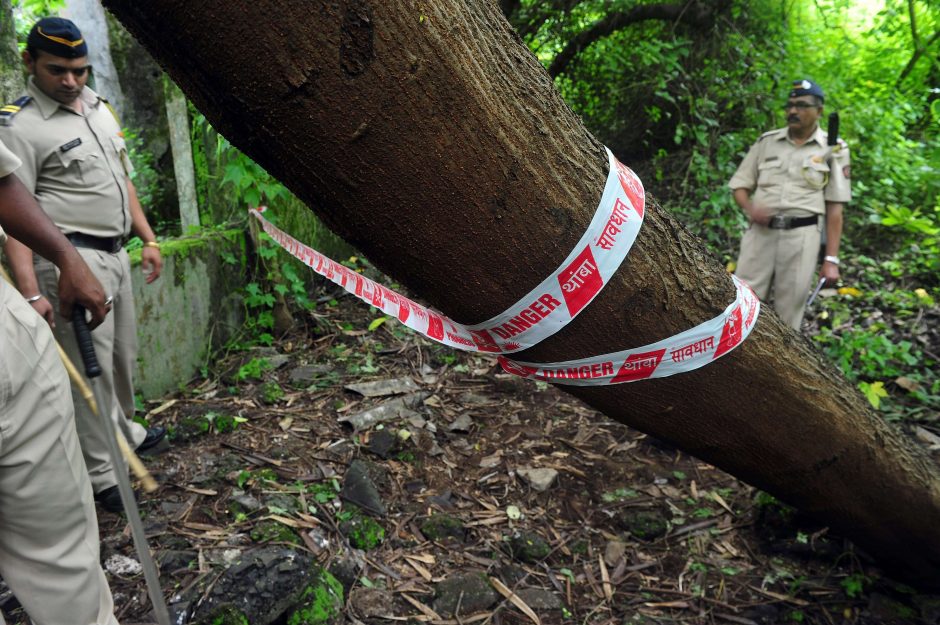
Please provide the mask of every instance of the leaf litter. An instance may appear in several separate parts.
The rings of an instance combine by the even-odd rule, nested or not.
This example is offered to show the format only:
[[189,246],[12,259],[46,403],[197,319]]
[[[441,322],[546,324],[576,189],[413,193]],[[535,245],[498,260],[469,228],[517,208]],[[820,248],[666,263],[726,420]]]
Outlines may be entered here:
[[[352,559],[352,573],[341,578],[347,599],[338,621],[369,625],[402,621],[438,625],[554,625],[850,623],[940,623],[940,597],[926,597],[889,578],[862,551],[773,499],[710,465],[606,417],[556,389],[503,374],[494,359],[451,351],[425,340],[390,320],[361,333],[336,329],[369,327],[365,308],[341,296],[336,305],[307,318],[306,328],[280,340],[275,354],[288,357],[286,366],[265,370],[262,380],[235,380],[229,375],[197,381],[181,392],[150,402],[149,419],[173,429],[169,450],[144,460],[159,482],[160,490],[139,497],[147,532],[168,600],[221,575],[244,555],[269,543],[301,552],[327,568]],[[120,622],[146,622],[149,612],[144,580],[113,564],[136,558],[125,519],[98,509],[103,562],[113,563],[108,574]],[[362,459],[385,514],[368,517],[384,536],[367,547],[354,547],[349,505],[340,495],[349,466]],[[476,603],[471,582],[461,589],[453,611],[441,599],[447,580],[481,580],[491,594]],[[27,622],[14,599],[0,597],[9,624]],[[233,355],[215,364],[220,372],[237,370],[239,355]],[[369,359],[369,374],[356,365]]]

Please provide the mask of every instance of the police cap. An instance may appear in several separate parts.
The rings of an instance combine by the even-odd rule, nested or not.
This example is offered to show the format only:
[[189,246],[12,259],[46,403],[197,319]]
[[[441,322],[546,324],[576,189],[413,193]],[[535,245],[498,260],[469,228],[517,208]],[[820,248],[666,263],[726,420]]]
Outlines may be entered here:
[[819,98],[820,102],[824,102],[824,93],[821,87],[814,81],[807,79],[801,79],[793,81],[789,95],[789,97],[810,96],[815,96]]
[[58,17],[45,17],[36,22],[28,34],[27,43],[27,49],[44,51],[55,56],[67,58],[76,58],[87,56],[88,50],[84,39],[78,27],[70,20]]

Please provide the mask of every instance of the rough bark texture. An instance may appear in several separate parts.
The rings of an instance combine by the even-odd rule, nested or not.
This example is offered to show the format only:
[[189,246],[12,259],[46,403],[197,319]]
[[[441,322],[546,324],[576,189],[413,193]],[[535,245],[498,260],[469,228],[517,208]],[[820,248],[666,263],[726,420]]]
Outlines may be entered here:
[[11,0],[0,0],[0,101],[4,104],[11,102],[24,92],[25,77],[17,47],[17,40]]
[[[418,3],[395,0],[272,0],[262,3],[245,0],[108,0],[104,1],[154,55],[219,130],[288,185],[335,229],[381,268],[446,313],[463,322],[480,322],[505,308],[556,268],[582,233],[594,209],[606,175],[605,153],[555,92],[551,80],[503,19],[496,4],[485,0],[436,0]],[[927,585],[940,581],[940,479],[936,466],[907,439],[870,412],[858,394],[802,339],[765,309],[751,337],[731,355],[695,372],[666,379],[571,391],[611,417],[673,443],[831,524],[897,570]],[[653,203],[633,251],[602,295],[562,332],[521,356],[523,360],[559,361],[639,346],[679,332],[717,314],[734,298],[730,279],[696,239]]]

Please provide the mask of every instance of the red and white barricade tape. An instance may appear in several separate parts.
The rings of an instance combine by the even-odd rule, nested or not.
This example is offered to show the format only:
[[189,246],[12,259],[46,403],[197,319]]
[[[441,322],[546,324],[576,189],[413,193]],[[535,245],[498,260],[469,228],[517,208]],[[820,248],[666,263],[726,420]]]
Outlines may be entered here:
[[645,203],[645,192],[637,176],[628,168],[618,162],[608,150],[609,173],[599,205],[586,231],[573,250],[556,271],[504,312],[482,323],[470,326],[458,323],[368,279],[299,242],[271,224],[257,211],[251,211],[259,220],[267,233],[289,252],[317,272],[420,333],[454,348],[491,353],[511,353],[529,348],[562,329],[593,300],[617,270],[632,246],[642,225]]
[[[614,274],[634,243],[644,218],[645,192],[637,176],[627,167],[618,162],[608,150],[610,170],[598,208],[584,235],[558,269],[506,311],[485,322],[470,326],[459,323],[379,284],[327,257],[285,233],[263,217],[262,209],[249,212],[258,219],[266,233],[288,252],[319,274],[412,329],[438,342],[462,350],[499,354],[511,353],[529,348],[562,329],[593,300]],[[735,277],[738,297],[723,314],[688,331],[649,346],[565,363],[521,363],[499,356],[503,369],[514,374],[563,384],[586,385],[611,384],[671,375],[703,366],[738,345],[752,329],[760,304],[750,289]],[[669,360],[663,357],[670,350]]]
[[732,274],[738,297],[720,315],[693,328],[664,340],[641,347],[583,359],[557,363],[534,363],[515,361],[500,355],[498,359],[504,370],[515,375],[568,385],[595,385],[614,384],[652,378],[666,377],[699,368],[722,356],[740,344],[753,328],[760,308],[759,300],[749,286]]

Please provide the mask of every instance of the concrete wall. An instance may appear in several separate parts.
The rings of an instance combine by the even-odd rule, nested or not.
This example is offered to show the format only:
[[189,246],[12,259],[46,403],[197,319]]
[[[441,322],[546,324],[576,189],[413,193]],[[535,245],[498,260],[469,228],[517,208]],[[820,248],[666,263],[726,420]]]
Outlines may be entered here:
[[221,346],[243,323],[244,309],[240,293],[249,278],[245,262],[246,233],[240,229],[215,233],[204,232],[197,238],[172,240],[160,244],[165,264],[161,277],[152,284],[147,285],[139,265],[140,251],[131,253],[132,270],[138,321],[139,350],[135,389],[146,398],[153,398],[175,390],[195,376],[206,363],[213,347]]

